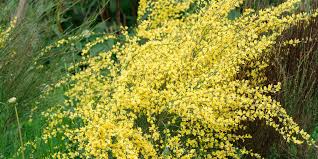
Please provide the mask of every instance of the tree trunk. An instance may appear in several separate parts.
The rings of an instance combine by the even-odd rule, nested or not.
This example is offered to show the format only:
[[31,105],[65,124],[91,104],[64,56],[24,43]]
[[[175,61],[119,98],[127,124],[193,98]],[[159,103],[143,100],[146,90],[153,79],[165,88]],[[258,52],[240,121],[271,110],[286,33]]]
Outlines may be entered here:
[[27,0],[20,0],[18,6],[16,13],[16,16],[15,16],[17,19],[17,23],[18,25],[25,16],[25,14],[27,6]]
[[121,17],[120,4],[120,0],[116,0],[116,21],[117,25],[121,25]]

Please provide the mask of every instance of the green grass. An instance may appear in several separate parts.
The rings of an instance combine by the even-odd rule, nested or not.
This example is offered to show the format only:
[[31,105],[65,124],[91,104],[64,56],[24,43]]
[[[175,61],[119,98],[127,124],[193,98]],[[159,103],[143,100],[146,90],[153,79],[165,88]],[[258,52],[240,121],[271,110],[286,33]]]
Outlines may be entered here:
[[[12,97],[17,97],[17,109],[20,120],[22,133],[23,143],[30,141],[43,142],[38,139],[41,135],[42,130],[45,125],[45,120],[41,117],[41,112],[51,107],[64,100],[63,91],[59,90],[43,99],[40,98],[47,86],[54,83],[67,74],[65,70],[66,64],[74,62],[74,51],[67,55],[63,54],[67,48],[53,50],[51,53],[46,55],[38,61],[39,65],[34,64],[36,58],[40,53],[42,49],[59,38],[50,27],[52,21],[43,19],[46,15],[42,13],[51,8],[45,8],[43,3],[30,3],[28,13],[24,21],[17,27],[13,31],[11,35],[11,39],[4,48],[0,49],[0,126],[0,158],[21,158],[16,155],[21,145],[18,134],[18,130],[14,107],[10,106],[7,101]],[[6,17],[1,19],[1,23],[9,22],[10,18],[10,13],[14,12],[14,8],[9,8],[15,5],[14,1],[9,1],[1,6],[7,7],[0,13]],[[44,150],[50,149],[38,142],[39,150],[35,152],[34,156],[43,156],[35,158],[43,158]],[[27,159],[30,153],[27,148],[25,154]],[[36,67],[43,65],[42,70]],[[38,109],[33,111],[34,107],[38,107]],[[29,119],[32,114],[32,121]]]

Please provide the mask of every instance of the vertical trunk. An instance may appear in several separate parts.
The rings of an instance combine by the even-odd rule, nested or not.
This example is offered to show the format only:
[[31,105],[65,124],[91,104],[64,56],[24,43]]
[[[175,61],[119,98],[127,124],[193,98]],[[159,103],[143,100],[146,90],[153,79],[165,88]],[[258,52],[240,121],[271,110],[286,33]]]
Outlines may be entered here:
[[121,25],[121,17],[120,4],[120,0],[116,0],[116,21],[117,25]]
[[132,13],[131,13],[134,19],[134,23],[137,23],[137,16],[138,4],[138,0],[131,0],[130,2]]
[[106,21],[110,19],[111,17],[109,11],[109,2],[107,2],[107,3],[102,10],[100,14],[100,15],[102,19],[102,21]]
[[17,23],[17,24],[21,22],[21,21],[25,16],[25,14],[27,6],[27,0],[20,0],[18,6],[16,13]]

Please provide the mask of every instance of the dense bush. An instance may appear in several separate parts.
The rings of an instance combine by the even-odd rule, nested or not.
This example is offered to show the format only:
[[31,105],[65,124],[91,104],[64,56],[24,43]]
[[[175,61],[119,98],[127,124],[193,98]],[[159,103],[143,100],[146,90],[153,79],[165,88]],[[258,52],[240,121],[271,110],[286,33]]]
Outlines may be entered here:
[[[317,0],[289,1],[281,5],[282,0],[247,0],[238,2],[234,1],[213,2],[205,0],[167,1],[141,1],[137,19],[137,0],[116,0],[34,1],[30,1],[17,26],[15,20],[10,23],[19,1],[15,0],[6,0],[0,2],[0,125],[0,158],[28,158],[65,157],[128,158],[154,156],[158,158],[216,157],[239,158],[261,157],[272,158],[317,158],[317,146],[313,146],[313,140],[318,141],[318,114],[317,110],[318,98],[317,54],[318,46],[316,13],[310,14],[317,4]],[[67,80],[62,80],[54,87],[49,86],[63,77]],[[129,27],[120,29],[120,25]],[[307,14],[299,13],[306,10]]]
[[[48,125],[43,135],[43,139],[50,143],[56,140],[62,141],[64,148],[56,147],[52,152],[55,157],[62,157],[133,158],[143,157],[168,158],[216,157],[221,158],[231,157],[238,158],[248,155],[255,157],[261,157],[256,153],[244,147],[244,141],[254,137],[244,131],[249,127],[244,123],[261,120],[271,127],[288,142],[312,145],[313,142],[308,134],[299,127],[272,96],[280,90],[281,83],[269,84],[266,74],[277,38],[287,29],[301,21],[308,21],[317,14],[309,15],[305,13],[295,13],[299,0],[290,0],[275,7],[266,8],[257,12],[251,9],[245,9],[240,17],[229,18],[229,13],[244,2],[231,0],[207,2],[203,0],[170,1],[166,0],[158,1],[151,1],[141,0],[138,13],[139,17],[139,23],[134,35],[129,35],[124,30],[120,36],[126,41],[116,43],[111,50],[90,58],[88,53],[97,44],[114,37],[109,35],[87,44],[82,51],[82,55],[88,59],[85,63],[87,68],[61,83],[72,87],[66,92],[67,99],[63,105],[57,106],[44,113],[48,120]],[[299,43],[294,41],[287,41],[285,45]]]

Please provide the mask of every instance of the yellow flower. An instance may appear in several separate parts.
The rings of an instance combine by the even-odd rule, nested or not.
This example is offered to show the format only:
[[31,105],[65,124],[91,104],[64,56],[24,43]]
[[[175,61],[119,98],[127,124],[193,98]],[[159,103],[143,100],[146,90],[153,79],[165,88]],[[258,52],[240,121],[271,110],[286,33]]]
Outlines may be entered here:
[[[45,130],[43,137],[47,139],[55,137],[59,134],[64,134],[65,138],[69,140],[68,146],[78,153],[72,153],[67,156],[82,158],[90,157],[106,158],[110,155],[119,158],[193,158],[197,157],[206,158],[239,158],[239,151],[255,157],[261,157],[242,147],[237,147],[236,142],[252,137],[248,134],[236,135],[237,130],[246,129],[245,121],[253,121],[257,119],[265,120],[267,125],[272,127],[288,141],[296,143],[309,141],[308,134],[298,128],[297,124],[292,120],[278,102],[271,97],[268,92],[280,91],[281,83],[267,85],[266,69],[268,68],[272,48],[283,31],[303,20],[310,18],[308,14],[294,13],[296,4],[300,0],[289,0],[282,4],[272,8],[267,8],[256,13],[250,11],[245,15],[232,20],[228,19],[228,13],[236,7],[243,3],[243,0],[210,1],[200,0],[184,0],[179,2],[170,0],[142,0],[140,4],[139,17],[139,23],[136,29],[136,35],[131,36],[124,32],[126,42],[115,44],[111,50],[90,58],[88,54],[92,47],[114,37],[107,35],[86,44],[83,50],[88,68],[72,76],[68,80],[58,83],[62,85],[70,83],[70,89],[65,93],[69,98],[62,107],[57,107],[43,114],[48,118],[48,126]],[[66,41],[60,41],[58,45],[66,45]],[[69,119],[71,123],[65,123],[65,119]],[[195,11],[189,12],[194,7]]]

